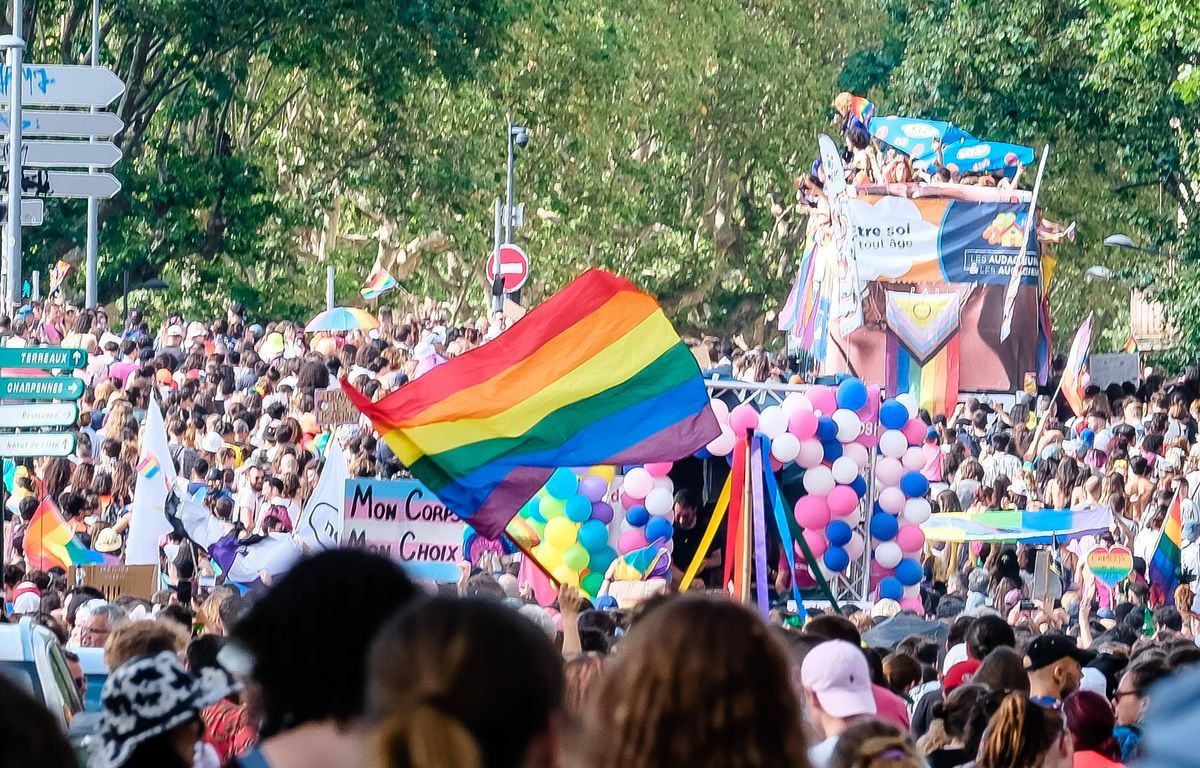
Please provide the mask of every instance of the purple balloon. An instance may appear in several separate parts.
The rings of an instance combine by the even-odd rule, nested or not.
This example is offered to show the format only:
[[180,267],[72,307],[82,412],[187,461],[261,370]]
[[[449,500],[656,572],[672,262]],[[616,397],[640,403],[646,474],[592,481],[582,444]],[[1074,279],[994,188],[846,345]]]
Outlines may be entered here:
[[607,502],[593,502],[591,519],[597,520],[606,524],[611,523],[614,513],[613,508]]
[[584,476],[579,482],[578,491],[592,502],[601,502],[608,490],[608,483],[602,478],[598,476],[589,474]]

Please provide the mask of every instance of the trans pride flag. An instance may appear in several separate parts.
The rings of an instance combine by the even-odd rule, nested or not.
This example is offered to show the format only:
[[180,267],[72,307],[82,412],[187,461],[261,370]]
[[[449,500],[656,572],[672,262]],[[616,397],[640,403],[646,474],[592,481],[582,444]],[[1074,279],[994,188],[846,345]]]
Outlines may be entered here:
[[376,403],[343,381],[347,396],[371,421],[398,458],[452,510],[485,536],[497,539],[519,508],[548,480],[555,467],[636,464],[677,459],[692,454],[720,433],[694,356],[679,337],[655,300],[620,277],[592,269],[535,309],[497,339],[437,367]]

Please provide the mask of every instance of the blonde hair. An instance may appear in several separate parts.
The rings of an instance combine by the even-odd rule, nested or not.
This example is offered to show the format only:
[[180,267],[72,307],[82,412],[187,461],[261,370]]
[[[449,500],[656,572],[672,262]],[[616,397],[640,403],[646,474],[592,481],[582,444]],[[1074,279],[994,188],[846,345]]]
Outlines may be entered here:
[[880,721],[868,721],[850,727],[841,734],[829,761],[828,768],[923,768],[925,764],[906,734],[894,725]]
[[764,622],[752,611],[723,597],[685,596],[666,599],[636,620],[587,711],[585,730],[590,768],[656,768],[667,764],[693,768],[808,768],[807,746],[785,652]]
[[186,630],[173,620],[161,620],[148,619],[130,622],[122,625],[111,632],[104,645],[103,658],[110,671],[135,658],[143,656],[152,656],[165,651],[180,653],[186,650],[190,637]]
[[1012,693],[1005,698],[990,722],[982,743],[977,764],[978,768],[1036,768],[1041,765],[1044,757],[1063,733],[1063,721],[1058,712],[1044,708],[1032,702],[1026,693]]

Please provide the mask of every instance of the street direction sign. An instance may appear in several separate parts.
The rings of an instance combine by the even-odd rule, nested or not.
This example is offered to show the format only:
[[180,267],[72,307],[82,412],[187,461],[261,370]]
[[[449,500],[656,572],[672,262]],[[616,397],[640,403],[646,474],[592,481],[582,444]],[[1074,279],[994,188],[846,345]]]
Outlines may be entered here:
[[[25,64],[23,68],[21,82],[23,104],[31,106],[45,105],[106,107],[125,91],[124,83],[111,71],[102,67],[59,65]],[[10,98],[10,90],[13,86],[11,67],[3,66],[0,70],[0,98],[6,101]]]
[[[122,151],[110,142],[96,142],[53,140],[22,141],[22,166],[29,167],[93,166],[102,167],[112,167],[122,158]],[[0,165],[7,167],[9,163],[9,144],[0,144]]]
[[23,348],[0,348],[0,368],[15,368],[45,370],[65,369],[78,369],[87,366],[87,354],[83,349],[56,347],[25,347]]
[[68,402],[58,403],[21,403],[0,405],[0,428],[65,427],[74,426],[78,420],[79,410],[77,404]]
[[72,433],[34,433],[8,433],[0,434],[0,456],[18,458],[52,456],[59,457],[72,455],[76,448],[76,435]]
[[[92,174],[81,172],[36,170],[23,173],[23,194],[32,197],[79,198],[85,197],[110,198],[122,189],[120,183],[112,174],[102,173]],[[0,191],[8,191],[8,174],[0,174]]]
[[529,258],[521,248],[513,244],[504,244],[499,247],[499,259],[494,252],[488,259],[485,270],[486,277],[489,284],[495,282],[496,260],[500,262],[500,273],[503,277],[504,291],[509,292],[516,291],[524,285],[528,277],[529,271]]
[[45,400],[77,400],[82,396],[84,389],[83,380],[73,377],[0,377],[0,399]]
[[[21,209],[21,226],[39,226],[43,224],[44,218],[44,201],[40,199],[23,199]],[[0,203],[0,221],[6,221],[8,207],[6,203]]]
[[[23,136],[110,137],[121,131],[125,125],[118,116],[110,112],[61,111],[22,109],[22,128]],[[0,135],[7,135],[9,124],[7,107],[0,111]]]

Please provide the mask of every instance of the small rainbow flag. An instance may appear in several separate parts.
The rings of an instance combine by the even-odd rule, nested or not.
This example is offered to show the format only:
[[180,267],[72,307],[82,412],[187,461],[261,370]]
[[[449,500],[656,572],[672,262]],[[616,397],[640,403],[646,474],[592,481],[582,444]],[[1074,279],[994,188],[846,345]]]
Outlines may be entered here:
[[52,296],[59,290],[69,271],[71,266],[69,262],[60,259],[51,269],[50,278],[50,283],[48,295]]
[[24,550],[29,569],[47,570],[53,567],[66,568],[70,566],[103,565],[111,560],[103,554],[83,546],[66,523],[54,502],[47,496],[42,500],[30,522],[24,541]]
[[1139,352],[1139,348],[1132,333],[1129,337],[1122,350],[1125,354],[1131,354]]
[[1078,330],[1072,343],[1061,379],[1061,392],[1077,416],[1083,416],[1083,403],[1085,386],[1083,382],[1083,374],[1089,351],[1094,317],[1090,314]]
[[398,281],[385,269],[377,262],[368,278],[367,282],[360,291],[364,299],[372,300],[398,287]]
[[152,478],[160,472],[160,466],[157,461],[152,455],[146,454],[139,462],[136,468],[139,475],[148,479]]
[[679,337],[655,300],[622,278],[593,269],[535,308],[497,339],[441,365],[376,403],[343,381],[347,396],[372,422],[400,461],[450,509],[484,535],[496,539],[520,507],[548,480],[555,467],[603,464],[620,465],[672,460],[691,454],[720,434],[694,357]]
[[1167,603],[1173,602],[1175,589],[1181,582],[1182,515],[1181,496],[1177,490],[1168,511],[1156,548],[1148,565],[1148,575],[1151,585],[1162,590],[1163,597]]

